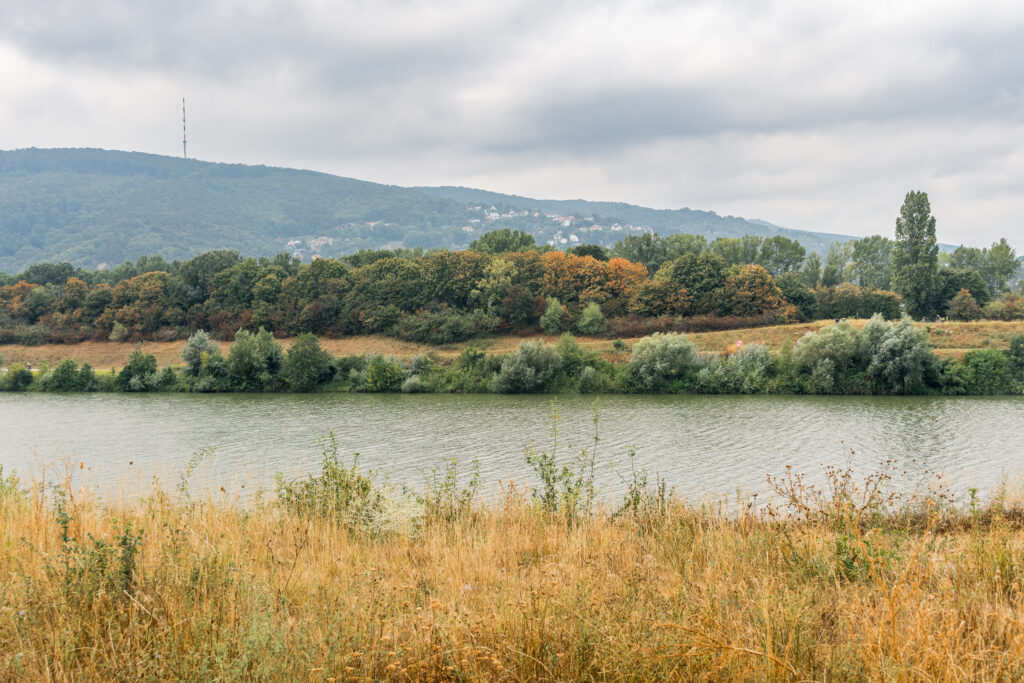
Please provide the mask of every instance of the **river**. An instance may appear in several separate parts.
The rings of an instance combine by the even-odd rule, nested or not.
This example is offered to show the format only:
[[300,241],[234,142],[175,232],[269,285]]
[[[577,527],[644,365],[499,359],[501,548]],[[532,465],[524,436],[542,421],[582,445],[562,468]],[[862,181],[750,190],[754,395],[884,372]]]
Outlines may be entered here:
[[766,492],[766,475],[784,473],[787,464],[820,482],[826,465],[851,466],[864,475],[889,459],[908,472],[895,486],[917,486],[937,472],[959,493],[972,486],[987,491],[1024,473],[1024,447],[1019,426],[1024,425],[1024,397],[591,396],[558,397],[553,419],[551,396],[314,394],[310,395],[68,394],[0,394],[0,461],[6,473],[16,469],[24,480],[56,480],[70,474],[76,486],[86,486],[106,495],[135,495],[155,477],[172,490],[192,457],[202,449],[212,449],[193,474],[192,489],[245,498],[259,488],[272,486],[274,472],[294,476],[317,470],[321,454],[318,439],[332,431],[344,459],[358,452],[361,465],[381,471],[393,484],[422,487],[426,472],[456,457],[464,474],[472,460],[478,460],[485,492],[493,496],[504,482],[531,485],[537,481],[524,458],[525,448],[550,449],[552,425],[558,424],[560,454],[567,457],[593,445],[594,415],[599,438],[594,478],[604,498],[616,499],[630,474],[629,450],[635,450],[635,466],[662,478],[689,500]]

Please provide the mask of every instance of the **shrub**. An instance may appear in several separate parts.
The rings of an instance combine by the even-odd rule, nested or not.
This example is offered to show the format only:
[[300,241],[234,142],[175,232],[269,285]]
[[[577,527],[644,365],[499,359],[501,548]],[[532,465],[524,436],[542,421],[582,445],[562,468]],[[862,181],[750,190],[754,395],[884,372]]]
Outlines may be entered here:
[[868,351],[864,336],[846,321],[805,335],[798,342],[793,356],[796,369],[810,376],[810,387],[816,393],[843,393],[849,389],[855,374],[867,367]]
[[369,357],[363,377],[364,378],[363,389],[372,392],[384,392],[398,390],[405,378],[405,370],[395,358],[391,356],[386,357],[379,353],[374,353]]
[[953,370],[956,382],[964,393],[972,395],[986,395],[1013,393],[1019,385],[1015,380],[1011,361],[1007,354],[995,349],[970,350]]
[[129,331],[126,326],[119,322],[115,321],[109,334],[108,339],[113,342],[122,342],[128,337]]
[[231,344],[226,364],[228,384],[231,390],[245,392],[256,392],[276,389],[279,384],[279,375],[283,360],[281,345],[262,326],[255,335],[245,330],[239,330],[235,336],[235,341]]
[[141,392],[153,390],[155,386],[157,367],[157,362],[154,354],[144,354],[140,349],[135,349],[131,355],[128,364],[117,374],[116,381],[117,390],[129,392]]
[[540,340],[532,341],[524,340],[514,353],[507,354],[502,361],[500,371],[493,376],[492,385],[494,391],[500,393],[525,393],[543,390],[545,386],[559,370],[562,364],[562,358],[556,350]]
[[555,334],[563,330],[564,320],[566,313],[565,309],[556,297],[548,297],[545,311],[540,318],[540,325],[543,331],[549,334]]
[[882,320],[880,315],[875,315],[866,323],[862,331],[868,343],[867,353],[870,360],[867,369],[867,375],[874,383],[875,390],[883,393],[902,394],[922,393],[930,386],[938,384],[938,362],[929,345],[927,332],[905,321],[897,325]]
[[685,388],[685,383],[699,368],[700,360],[696,346],[682,335],[674,333],[666,334],[655,333],[638,341],[633,347],[630,359],[624,370],[626,379],[631,388],[649,391],[660,391]]
[[946,314],[950,319],[962,321],[969,321],[978,320],[981,316],[982,312],[980,306],[969,291],[965,289],[961,289],[949,302],[946,309]]
[[21,364],[9,367],[6,375],[0,376],[0,388],[7,391],[23,391],[28,389],[32,384],[34,380],[33,373]]
[[576,327],[581,334],[594,335],[601,334],[607,330],[608,325],[598,302],[591,302],[584,307]]
[[390,334],[400,339],[422,343],[442,345],[464,341],[483,335],[491,334],[497,330],[498,319],[481,311],[462,312],[446,306],[436,311],[419,311],[414,314],[404,314],[392,329]]
[[776,373],[774,356],[768,348],[762,345],[752,344],[732,354],[712,359],[707,366],[701,369],[697,375],[695,383],[695,390],[702,393],[741,394],[763,393],[767,392]]
[[208,333],[200,329],[190,336],[182,348],[181,356],[185,364],[185,373],[190,376],[197,377],[203,374],[206,370],[211,357],[220,354],[219,345],[211,339]]
[[80,390],[81,386],[81,377],[77,363],[71,359],[65,359],[59,363],[57,367],[50,373],[45,388],[48,391],[59,391],[63,392]]
[[78,387],[80,391],[95,391],[98,386],[97,378],[90,364],[86,362],[87,363],[83,363],[79,371]]
[[316,337],[310,333],[300,333],[289,349],[283,362],[281,374],[290,390],[298,392],[307,392],[317,388],[321,384],[330,380],[333,375],[332,359],[330,354],[322,350]]
[[1024,379],[1024,334],[1017,334],[1010,339],[1007,355],[1013,370],[1019,379]]
[[299,517],[327,519],[335,522],[351,531],[375,534],[384,531],[387,520],[388,499],[381,487],[375,481],[374,473],[370,471],[365,473],[360,470],[357,456],[353,458],[352,465],[347,467],[339,460],[335,436],[331,433],[321,440],[322,459],[320,475],[304,479],[286,480],[279,474],[275,475],[277,502],[288,513]]
[[402,393],[423,393],[437,391],[437,382],[435,378],[437,366],[430,357],[422,354],[411,357],[409,365],[409,375],[402,384],[401,389]]

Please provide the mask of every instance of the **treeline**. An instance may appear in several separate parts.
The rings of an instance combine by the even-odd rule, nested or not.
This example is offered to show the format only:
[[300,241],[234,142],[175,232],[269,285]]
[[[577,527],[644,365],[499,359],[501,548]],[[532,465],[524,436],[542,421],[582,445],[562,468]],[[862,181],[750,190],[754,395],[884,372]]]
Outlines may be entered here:
[[36,373],[17,365],[0,377],[0,389],[54,391],[310,392],[315,391],[435,393],[566,393],[833,394],[893,395],[928,394],[971,395],[1020,393],[1024,385],[1024,334],[1013,337],[1007,350],[986,349],[970,351],[960,360],[938,358],[931,350],[926,331],[905,320],[896,324],[875,314],[860,330],[844,321],[807,335],[776,353],[760,345],[741,346],[731,353],[703,353],[681,333],[657,333],[639,340],[630,349],[618,339],[614,345],[624,361],[616,363],[580,345],[574,337],[565,333],[555,345],[539,340],[524,340],[514,352],[494,356],[470,347],[448,364],[431,355],[417,355],[406,361],[377,353],[333,358],[312,334],[301,333],[287,350],[262,327],[256,334],[240,330],[224,356],[218,343],[202,330],[191,335],[182,348],[182,366],[158,369],[155,356],[135,350],[124,369],[98,374],[87,364],[80,367],[71,359]]
[[517,230],[501,229],[482,235],[464,251],[433,250],[365,251],[336,259],[318,259],[307,265],[282,253],[274,258],[242,258],[235,250],[210,251],[183,263],[147,256],[109,271],[77,271],[69,263],[35,265],[14,277],[0,276],[0,343],[74,342],[86,339],[177,339],[203,328],[219,339],[231,339],[237,330],[263,327],[280,337],[306,333],[330,336],[381,333],[412,341],[445,344],[493,334],[536,330],[631,337],[658,332],[713,330],[825,318],[868,317],[878,312],[884,318],[946,316],[960,321],[987,318],[1007,320],[1024,317],[1024,300],[1010,288],[1021,264],[1004,238],[987,249],[963,247],[940,257],[927,194],[909,192],[897,220],[894,241],[878,235],[832,247],[824,260],[784,236],[706,239],[697,235],[631,234],[609,250],[599,245],[580,245],[563,252],[536,245],[533,236]]
[[451,343],[489,334],[535,330],[632,337],[659,331],[696,331],[781,323],[823,317],[866,317],[878,312],[888,319],[900,316],[900,298],[891,292],[850,285],[840,287],[806,286],[794,272],[775,276],[760,264],[730,263],[715,251],[686,251],[662,262],[654,272],[641,263],[607,254],[598,247],[567,252],[538,250],[525,234],[501,231],[482,236],[469,251],[366,251],[338,259],[318,259],[307,265],[283,255],[273,258],[241,258],[236,251],[211,251],[181,263],[150,257],[119,267],[118,272],[74,270],[69,264],[38,264],[0,287],[0,343],[74,342],[89,339],[105,340],[176,339],[203,328],[219,339],[231,339],[237,330],[265,328],[280,337],[309,333],[327,337],[379,333],[419,342]]

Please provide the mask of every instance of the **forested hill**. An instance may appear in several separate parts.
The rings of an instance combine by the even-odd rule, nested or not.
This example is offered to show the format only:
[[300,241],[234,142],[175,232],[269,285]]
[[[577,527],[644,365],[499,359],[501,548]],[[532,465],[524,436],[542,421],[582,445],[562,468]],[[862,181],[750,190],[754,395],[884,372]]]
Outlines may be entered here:
[[28,149],[0,152],[0,271],[15,273],[34,263],[65,261],[86,267],[112,266],[147,253],[182,260],[211,249],[232,248],[248,255],[271,255],[285,250],[308,260],[312,255],[337,256],[366,248],[431,247],[464,248],[486,230],[509,227],[531,232],[539,243],[550,242],[562,248],[578,241],[610,246],[627,234],[653,230],[665,235],[687,231],[709,237],[780,234],[799,240],[808,250],[826,253],[828,244],[843,236],[797,231],[691,209],[663,211],[618,203],[537,200],[462,188],[400,188],[303,170],[205,162],[150,154],[92,149]]
[[66,261],[83,266],[115,265],[143,254],[159,254],[169,258],[189,258],[203,251],[225,247],[253,256],[303,249],[307,258],[314,248],[327,257],[367,247],[379,247],[411,237],[422,246],[447,244],[465,234],[459,229],[467,220],[466,212],[456,202],[405,189],[307,171],[235,164],[221,164],[139,153],[88,149],[0,151],[0,271],[15,272],[38,261]]
[[778,235],[799,241],[808,253],[815,251],[822,255],[826,254],[831,243],[850,241],[856,237],[837,234],[812,232],[781,227],[764,221],[730,216],[722,216],[714,212],[684,208],[673,210],[661,210],[618,202],[603,202],[583,200],[541,200],[469,188],[445,186],[441,187],[418,187],[414,188],[432,196],[453,199],[461,203],[525,209],[582,217],[591,217],[605,228],[615,223],[649,227],[663,236],[678,233],[686,233],[705,236],[710,241],[719,237],[738,237],[749,234],[767,237]]

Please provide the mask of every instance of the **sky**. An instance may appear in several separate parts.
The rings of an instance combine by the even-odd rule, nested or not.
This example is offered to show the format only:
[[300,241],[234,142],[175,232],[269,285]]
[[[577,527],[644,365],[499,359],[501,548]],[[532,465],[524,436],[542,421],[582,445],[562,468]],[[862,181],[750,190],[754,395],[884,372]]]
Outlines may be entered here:
[[1024,253],[1024,1],[993,0],[982,3],[935,0],[780,1],[764,0],[576,2],[568,0],[451,1],[435,0],[39,0],[0,0],[0,149],[34,147],[96,147],[181,156],[181,97],[187,98],[189,155],[204,160],[305,168],[395,185],[460,185],[540,198],[621,201],[659,208],[687,207],[764,220],[791,228],[858,235],[892,234],[903,197],[911,190],[928,192],[940,242],[985,246],[1003,237]]

